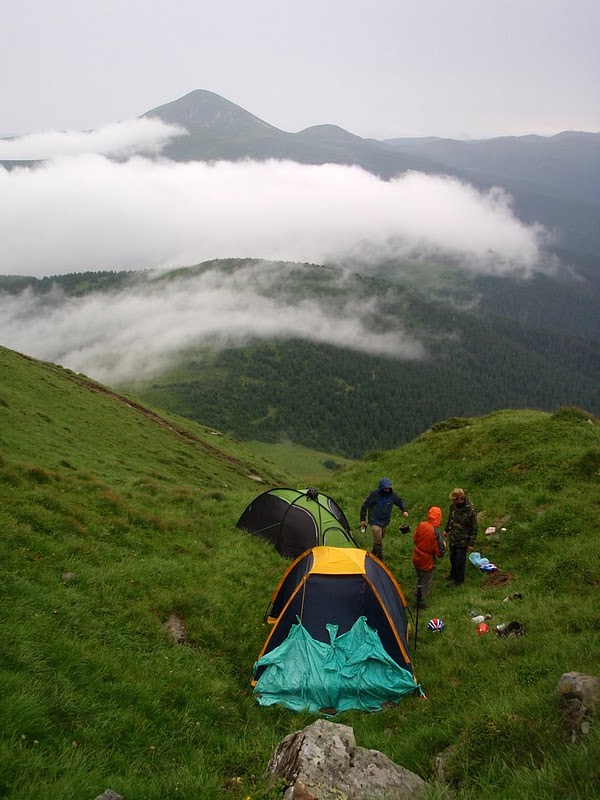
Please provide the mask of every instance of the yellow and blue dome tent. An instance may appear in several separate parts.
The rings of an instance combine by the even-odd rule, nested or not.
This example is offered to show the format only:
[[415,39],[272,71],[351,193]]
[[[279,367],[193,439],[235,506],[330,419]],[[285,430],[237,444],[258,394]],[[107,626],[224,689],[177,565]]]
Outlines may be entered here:
[[384,563],[363,549],[317,546],[303,553],[287,569],[272,597],[268,621],[273,627],[254,666],[253,691],[260,705],[280,704],[297,711],[304,710],[332,715],[348,709],[379,710],[384,704],[397,702],[407,694],[423,695],[414,675],[407,640],[408,625],[406,600],[398,583]]
[[356,548],[357,544],[352,537],[349,524],[344,513],[338,504],[330,497],[314,488],[310,488],[302,490],[282,487],[271,489],[259,495],[247,506],[236,524],[238,528],[270,540],[281,555],[294,558],[312,547],[323,545],[338,547]]

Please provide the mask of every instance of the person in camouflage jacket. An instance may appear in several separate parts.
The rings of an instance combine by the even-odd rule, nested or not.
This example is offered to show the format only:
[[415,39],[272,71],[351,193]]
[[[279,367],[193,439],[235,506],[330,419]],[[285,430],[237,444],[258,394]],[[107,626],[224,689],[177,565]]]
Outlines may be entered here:
[[451,501],[450,510],[444,530],[444,534],[448,539],[450,550],[450,561],[451,569],[447,579],[453,581],[456,586],[464,583],[467,551],[473,549],[478,530],[477,515],[473,506],[463,489],[456,488],[448,495]]

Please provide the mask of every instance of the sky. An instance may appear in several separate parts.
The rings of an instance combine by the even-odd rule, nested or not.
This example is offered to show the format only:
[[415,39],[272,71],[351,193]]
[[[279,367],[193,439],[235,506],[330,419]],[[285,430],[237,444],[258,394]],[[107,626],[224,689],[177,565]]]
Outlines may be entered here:
[[87,130],[130,119],[199,88],[213,91],[284,131],[297,131],[315,124],[333,123],[363,137],[426,136],[473,138],[529,133],[552,134],[564,130],[600,131],[600,61],[596,37],[600,26],[599,0],[303,0],[302,4],[276,0],[222,0],[210,3],[193,0],[107,0],[91,4],[77,0],[3,0],[0,31],[0,135],[19,135],[52,129]]
[[[218,3],[111,0],[91,4],[75,0],[24,0],[11,4],[4,0],[0,28],[0,137],[0,160],[43,159],[39,166],[0,171],[0,275],[51,276],[73,272],[180,268],[220,257],[336,264],[365,273],[382,259],[449,256],[467,271],[525,278],[553,266],[544,249],[551,235],[540,226],[523,224],[513,213],[511,198],[498,190],[483,192],[449,177],[408,173],[386,182],[354,166],[302,165],[283,161],[231,163],[173,163],[159,157],[164,144],[186,131],[139,115],[197,89],[212,90],[282,130],[295,131],[321,123],[335,124],[363,137],[439,135],[460,138],[532,133],[550,135],[566,129],[600,131],[597,31],[600,20],[599,0],[376,0],[305,0],[299,5],[276,0],[223,0]],[[115,296],[94,295],[77,300],[56,296],[49,303],[25,294],[0,297],[0,344],[110,382],[159,368],[184,346],[209,340],[244,342],[253,337],[301,336],[402,358],[424,358],[424,347],[401,334],[389,338],[368,336],[363,321],[366,304],[337,310],[333,326],[328,308],[274,308],[254,286],[259,276],[250,270],[233,286],[198,282],[184,293],[125,292]],[[260,280],[267,274],[277,268],[263,263]]]

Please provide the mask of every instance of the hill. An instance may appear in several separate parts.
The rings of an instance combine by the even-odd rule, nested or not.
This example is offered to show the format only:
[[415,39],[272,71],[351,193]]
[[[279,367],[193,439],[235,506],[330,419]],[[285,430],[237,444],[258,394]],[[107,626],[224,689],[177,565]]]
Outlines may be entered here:
[[135,384],[135,392],[153,404],[197,420],[203,420],[241,439],[260,439],[271,442],[287,440],[353,458],[363,457],[368,450],[389,449],[409,441],[441,418],[487,413],[496,409],[529,407],[550,411],[561,405],[580,405],[600,415],[600,352],[595,342],[456,307],[447,303],[427,301],[399,284],[355,278],[346,282],[343,293],[333,287],[334,276],[320,273],[320,280],[312,280],[313,268],[291,266],[286,280],[269,284],[270,295],[279,292],[283,302],[318,297],[332,308],[342,307],[347,297],[376,298],[378,316],[376,324],[365,320],[367,331],[397,332],[399,342],[407,336],[424,344],[423,357],[405,357],[398,343],[396,353],[380,354],[307,341],[277,339],[251,342],[242,347],[227,347],[211,353],[208,348],[190,348],[171,370],[143,384]]
[[[600,189],[600,133],[565,131],[553,137],[524,136],[465,141],[427,137],[417,138],[365,139],[333,124],[316,125],[297,132],[283,131],[214,92],[199,89],[144,113],[142,117],[156,118],[182,127],[188,132],[171,140],[161,156],[177,161],[254,160],[285,159],[306,164],[341,164],[356,165],[386,180],[412,170],[428,174],[449,175],[485,191],[500,186],[511,195],[517,217],[528,223],[541,223],[552,232],[554,248],[570,266],[583,267],[591,256],[596,262],[592,273],[597,291],[599,280],[597,255],[600,250],[600,231],[598,224]],[[0,165],[8,170],[18,167],[35,166],[40,162],[4,160]]]
[[[53,308],[73,312],[76,300],[94,292],[95,303],[113,302],[120,291],[129,305],[136,297],[159,296],[165,304],[171,288],[192,297],[203,284],[196,283],[206,272],[214,281],[221,272],[230,286],[252,286],[252,293],[278,302],[265,335],[259,322],[237,341],[228,337],[228,331],[199,333],[171,355],[167,366],[147,379],[140,373],[120,382],[120,387],[155,406],[203,423],[242,440],[257,440],[274,444],[287,441],[348,458],[360,458],[370,450],[388,449],[406,443],[437,421],[452,416],[480,415],[497,409],[530,407],[550,411],[561,405],[578,405],[600,415],[600,340],[599,317],[589,316],[588,323],[596,339],[541,327],[541,320],[515,322],[463,301],[477,296],[473,284],[440,274],[434,283],[445,291],[416,286],[404,275],[396,281],[361,276],[315,265],[230,260],[207,263],[161,275],[150,273],[96,273],[64,276],[36,281],[11,278],[0,283],[14,293],[28,286],[41,298],[50,297]],[[293,334],[285,329],[286,309],[301,308],[311,322],[303,334]],[[332,317],[345,333],[339,344],[334,340],[313,335],[307,330]],[[152,353],[152,333],[148,327],[144,350]],[[64,297],[50,291],[55,284],[64,290]],[[242,287],[238,302],[248,302]],[[585,314],[577,318],[583,326]]]
[[499,180],[507,178],[531,183],[598,208],[600,204],[600,198],[597,190],[600,179],[600,133],[566,131],[554,136],[547,137],[534,135],[497,137],[492,139],[469,141],[436,138],[408,139],[399,138],[384,141],[404,153],[410,153],[426,158],[430,158],[438,163],[475,172],[483,172],[494,176]]
[[285,132],[271,125],[217,94],[204,90],[196,90],[181,98],[146,112],[143,116],[161,119],[166,122],[183,126],[188,132],[187,136],[176,137],[163,151],[164,156],[177,161],[204,160],[287,159],[300,163],[321,164],[327,163],[356,164],[385,178],[412,168],[428,172],[438,172],[437,165],[429,159],[400,153],[394,148],[374,140],[364,139],[334,125],[314,126],[298,133]]
[[[556,260],[561,266],[551,274],[537,275],[529,282],[515,283],[511,278],[461,275],[461,281],[470,281],[482,306],[516,321],[596,339],[600,312],[600,205],[600,133],[565,131],[553,137],[526,136],[464,141],[426,137],[417,139],[397,138],[384,140],[364,139],[333,124],[316,125],[294,133],[281,130],[212,91],[198,90],[148,111],[144,115],[182,126],[189,133],[173,138],[160,157],[180,161],[191,161],[288,159],[303,164],[345,164],[358,166],[386,180],[414,171],[438,175],[450,175],[485,192],[500,187],[508,193],[515,216],[529,225],[543,225],[547,232],[545,266]],[[37,166],[37,162],[0,162],[6,169]],[[378,273],[392,278],[397,264],[380,264]],[[460,265],[441,262],[435,265],[444,271],[460,272]]]
[[164,154],[174,160],[229,160],[282,158],[309,164],[335,163],[356,165],[387,180],[411,170],[432,174],[450,175],[483,191],[501,186],[510,196],[516,216],[528,224],[543,224],[551,234],[550,250],[557,256],[564,268],[551,277],[543,276],[518,286],[508,278],[482,278],[476,281],[483,304],[519,322],[532,321],[548,327],[548,317],[561,331],[587,335],[586,321],[600,317],[600,229],[597,222],[600,211],[600,133],[566,131],[553,137],[527,136],[464,141],[433,138],[373,140],[363,139],[334,125],[315,126],[296,133],[283,132],[218,95],[199,89],[173,102],[151,110],[146,115],[184,126],[190,134],[173,139]]
[[[599,317],[588,317],[592,337],[560,332],[528,321],[519,322],[498,316],[483,306],[464,304],[476,291],[470,282],[440,274],[435,283],[446,288],[438,294],[403,277],[393,281],[347,273],[341,280],[339,270],[306,264],[261,264],[261,279],[252,283],[254,293],[279,301],[282,315],[288,307],[321,308],[323,317],[347,318],[349,308],[365,339],[386,335],[393,344],[384,352],[369,349],[368,343],[337,346],[315,338],[278,334],[278,323],[264,339],[259,332],[239,344],[202,339],[173,358],[171,367],[149,380],[129,380],[126,388],[153,405],[210,425],[241,440],[288,441],[350,458],[362,457],[368,450],[387,449],[405,443],[442,418],[483,414],[497,409],[530,407],[550,411],[561,405],[578,405],[600,415],[600,338]],[[129,285],[139,292],[165,293],[167,286],[189,287],[188,292],[196,291],[194,281],[205,272],[222,272],[242,287],[252,280],[254,261],[229,260],[205,263],[194,268],[175,271],[144,283],[143,274],[67,276],[55,280],[71,295],[82,296],[93,290],[107,292]],[[50,288],[52,280],[31,284],[41,293]],[[419,342],[422,352],[407,350],[406,342]]]
[[[252,665],[266,634],[262,614],[286,564],[267,543],[238,531],[234,524],[246,504],[262,488],[252,476],[260,475],[268,486],[292,480],[233,441],[192,422],[161,413],[68,371],[0,348],[0,516],[3,550],[2,592],[0,786],[4,798],[30,800],[96,796],[109,787],[132,800],[162,800],[166,797],[273,800],[283,787],[267,788],[260,777],[277,742],[312,721],[311,715],[258,707],[249,690]],[[374,715],[350,712],[335,720],[353,727],[358,745],[377,749],[432,781],[436,754],[446,749],[447,775],[464,800],[597,796],[600,725],[574,746],[561,722],[555,691],[559,676],[570,669],[591,673],[598,667],[600,603],[600,543],[593,526],[600,510],[600,424],[594,416],[566,407],[555,412],[505,411],[481,418],[449,420],[432,427],[403,448],[379,454],[336,475],[323,489],[337,499],[353,521],[363,497],[381,474],[389,474],[408,504],[413,525],[433,502],[446,510],[448,489],[463,484],[479,509],[481,532],[490,524],[506,528],[494,539],[480,533],[479,548],[513,578],[508,586],[487,586],[476,568],[470,566],[465,586],[452,592],[436,574],[429,612],[447,622],[441,637],[420,628],[412,662],[429,700],[412,699]],[[524,638],[477,637],[468,611],[475,606],[497,623],[513,617],[525,624]],[[412,579],[409,539],[389,530],[386,559],[410,598]],[[176,645],[163,627],[173,612],[185,624],[185,643]],[[502,602],[511,591],[523,595],[520,601]],[[441,798],[441,789],[433,787],[427,798]]]
[[143,115],[183,126],[190,135],[175,138],[164,150],[164,156],[177,161],[203,160],[288,159],[299,163],[322,164],[327,163],[354,164],[387,180],[411,169],[429,174],[448,174],[482,189],[501,186],[513,196],[517,215],[526,222],[540,222],[556,233],[558,247],[568,250],[574,259],[579,254],[597,254],[600,249],[600,232],[597,225],[600,193],[600,133],[565,132],[553,137],[527,136],[468,141],[445,140],[436,138],[375,140],[362,138],[334,125],[319,125],[294,133],[282,131],[215,93],[204,90],[196,90],[176,100],[151,110]]

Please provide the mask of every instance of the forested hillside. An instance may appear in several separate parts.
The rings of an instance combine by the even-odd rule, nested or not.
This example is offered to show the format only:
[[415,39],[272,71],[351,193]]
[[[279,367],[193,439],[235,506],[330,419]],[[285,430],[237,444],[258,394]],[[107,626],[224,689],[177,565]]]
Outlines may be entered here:
[[583,349],[580,341],[534,333],[500,321],[485,327],[472,320],[462,323],[463,347],[455,351],[441,342],[437,354],[422,362],[405,362],[301,341],[262,343],[225,351],[216,356],[180,363],[177,372],[179,378],[167,376],[137,390],[147,402],[214,426],[241,439],[257,439],[275,442],[288,439],[312,447],[358,459],[371,450],[387,449],[407,442],[435,422],[448,416],[468,416],[506,407],[526,407],[549,410],[561,404],[577,402],[597,414],[600,409],[599,386],[600,356],[592,344]]
[[[356,459],[371,451],[402,445],[442,418],[483,414],[497,409],[526,407],[550,411],[561,405],[577,405],[595,414],[600,413],[600,349],[597,338],[560,332],[558,319],[549,314],[543,328],[538,307],[514,302],[506,284],[488,282],[498,294],[498,303],[486,304],[478,296],[476,284],[463,276],[446,277],[447,291],[439,291],[414,279],[392,281],[347,273],[341,281],[339,270],[304,264],[278,264],[271,274],[268,264],[252,290],[279,301],[283,310],[305,302],[321,308],[323,314],[334,321],[348,307],[354,307],[365,332],[363,342],[347,347],[277,334],[277,328],[261,336],[258,332],[235,345],[213,340],[199,340],[171,358],[171,366],[150,380],[133,377],[120,386],[156,406],[207,424],[243,440],[291,441],[322,451]],[[93,292],[164,292],[167,286],[193,287],[192,281],[210,269],[236,281],[253,261],[213,262],[159,276],[148,273],[88,273],[38,281],[19,278],[5,279],[1,285],[14,292],[28,284],[35,293],[49,293],[53,285],[61,286],[65,295],[48,295],[50,302],[58,305]],[[384,355],[368,351],[370,338],[383,334],[396,335],[399,348]],[[588,296],[586,313],[580,315],[580,324],[593,333],[598,318],[590,313],[596,300]],[[515,317],[531,315],[533,325],[493,313],[501,300]],[[402,343],[407,337],[420,344],[421,355],[402,353]],[[586,301],[584,292],[564,294],[573,308]],[[577,313],[569,315],[575,325]]]

